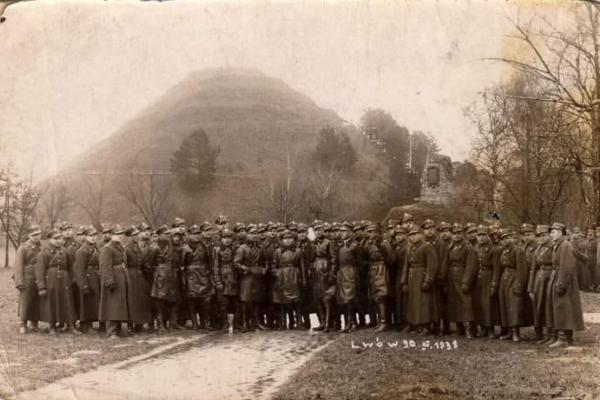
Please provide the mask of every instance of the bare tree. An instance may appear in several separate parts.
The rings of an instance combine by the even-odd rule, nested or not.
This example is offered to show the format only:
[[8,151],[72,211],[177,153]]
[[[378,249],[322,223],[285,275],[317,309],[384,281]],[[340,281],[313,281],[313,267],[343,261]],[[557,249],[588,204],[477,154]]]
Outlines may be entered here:
[[44,219],[49,223],[51,228],[54,228],[56,223],[63,218],[65,213],[74,205],[74,201],[69,194],[66,185],[61,181],[52,181],[44,189],[45,193],[41,202],[43,219]]
[[583,204],[587,211],[587,223],[600,223],[600,11],[596,1],[590,0],[572,5],[575,22],[570,30],[561,30],[556,28],[544,18],[535,17],[528,22],[512,21],[516,34],[508,36],[529,50],[528,57],[514,58],[492,58],[491,60],[507,63],[519,71],[540,81],[544,89],[532,96],[514,96],[518,100],[532,100],[555,105],[555,112],[561,112],[571,128],[552,138],[556,143],[567,150],[572,163],[579,176]]
[[108,177],[106,171],[98,174],[87,174],[83,177],[79,179],[78,186],[81,189],[75,199],[76,203],[82,208],[89,217],[93,226],[98,230],[102,230],[102,217],[108,194],[106,189]]
[[130,174],[125,181],[125,186],[120,194],[126,200],[135,207],[145,221],[152,226],[156,227],[166,223],[172,206],[170,195],[172,186],[172,179],[167,175],[143,174]]
[[329,219],[334,217],[340,201],[340,184],[343,171],[332,166],[328,168],[317,168],[304,182],[303,198],[309,215],[309,219]]
[[270,209],[274,210],[279,221],[287,223],[293,213],[297,210],[302,200],[300,195],[299,184],[296,174],[295,167],[295,160],[288,151],[286,163],[286,168],[269,181],[263,191]]

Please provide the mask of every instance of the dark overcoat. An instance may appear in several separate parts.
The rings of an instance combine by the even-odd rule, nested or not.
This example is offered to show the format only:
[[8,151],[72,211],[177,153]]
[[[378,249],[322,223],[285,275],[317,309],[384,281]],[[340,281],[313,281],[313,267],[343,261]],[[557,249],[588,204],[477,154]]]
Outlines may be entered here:
[[126,260],[125,249],[120,244],[111,241],[100,249],[99,261],[101,292],[100,298],[99,317],[99,321],[128,321],[130,318],[127,293],[128,289],[128,275],[126,265]]
[[99,268],[99,251],[96,245],[85,243],[75,252],[74,272],[76,284],[78,288],[78,296],[77,300],[79,303],[79,319],[82,321],[97,321],[99,316],[99,310],[101,291]]
[[36,267],[38,256],[42,249],[41,243],[35,243],[31,241],[27,241],[21,245],[17,251],[14,270],[15,287],[24,289],[19,293],[18,315],[22,321],[38,321],[40,317],[40,301],[36,284]]
[[62,246],[56,247],[50,245],[39,252],[36,268],[36,282],[38,290],[47,289],[47,297],[40,300],[40,320],[51,323],[59,322],[62,323],[74,323],[76,319],[72,289],[72,260],[69,254]]

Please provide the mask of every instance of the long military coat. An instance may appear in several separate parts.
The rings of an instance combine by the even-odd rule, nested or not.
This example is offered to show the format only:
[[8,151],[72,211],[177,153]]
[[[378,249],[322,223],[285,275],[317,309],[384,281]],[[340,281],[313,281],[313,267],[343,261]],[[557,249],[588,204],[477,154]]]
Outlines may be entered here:
[[101,291],[99,268],[99,251],[96,245],[85,243],[76,251],[75,256],[74,269],[75,281],[78,288],[78,298],[75,300],[79,302],[79,317],[80,321],[94,321],[98,320]]
[[334,270],[337,263],[337,252],[334,243],[325,237],[321,237],[316,239],[314,243],[315,249],[315,260],[312,266],[313,294],[315,299],[320,300],[328,300],[333,299],[335,295],[336,283],[334,274]]
[[[449,322],[469,322],[475,319],[474,313],[472,292],[473,284],[477,274],[477,258],[474,250],[469,242],[462,240],[463,241],[453,243],[449,249],[448,256],[447,289],[447,317]],[[469,288],[467,292],[462,292],[461,285],[465,285]]]
[[157,245],[153,246],[148,259],[148,263],[152,267],[153,273],[153,277],[150,295],[153,298],[170,302],[178,302],[181,298],[181,291],[179,279],[179,273],[178,266],[174,265],[180,257],[181,249],[176,249],[172,247],[171,243],[167,241],[159,242]]
[[39,252],[36,268],[36,282],[38,290],[47,289],[47,297],[40,300],[40,320],[51,323],[59,322],[64,323],[74,323],[76,319],[72,289],[72,260],[68,253],[62,246],[56,247],[50,245]]
[[132,242],[125,245],[126,260],[126,264],[128,276],[127,287],[127,300],[131,322],[138,324],[151,323],[153,320],[153,308],[150,296],[151,286],[144,273],[142,262],[141,252],[137,244]]
[[190,298],[206,298],[215,295],[216,293],[211,275],[213,271],[213,253],[214,251],[212,243],[208,240],[204,239],[196,243],[190,242],[191,252],[185,253],[184,263],[185,267],[185,274],[186,286],[185,297]]
[[15,288],[23,287],[23,291],[20,292],[19,297],[18,314],[22,321],[38,321],[40,317],[40,300],[38,295],[38,291],[36,283],[36,265],[38,256],[42,249],[41,243],[35,243],[31,241],[27,241],[21,245],[17,251],[14,270]]
[[339,266],[337,269],[336,296],[337,304],[342,305],[359,301],[358,293],[359,275],[359,266],[361,262],[361,251],[356,242],[352,238],[342,242],[338,249],[337,261]]
[[[212,278],[218,295],[237,296],[239,292],[239,279],[237,270],[234,263],[235,251],[233,245],[225,246],[221,244],[221,245],[215,248],[213,260]],[[218,288],[222,286],[222,291]]]
[[99,316],[99,321],[128,321],[130,318],[127,293],[128,289],[128,275],[126,265],[126,260],[125,249],[119,244],[114,242],[111,242],[100,249],[99,262],[101,290]]
[[[573,249],[569,243],[564,238],[560,238],[557,242],[554,243],[552,260],[554,268],[549,282],[550,288],[550,299],[552,306],[551,324],[554,329],[561,330],[571,330],[580,331],[584,330],[583,314],[582,310],[576,271],[577,263]],[[565,294],[559,294],[556,290],[560,288],[565,290]]]
[[371,300],[378,300],[387,297],[389,294],[389,276],[384,254],[385,253],[381,241],[368,239],[365,243],[363,249],[363,260],[368,266],[369,298]]
[[475,322],[485,327],[492,327],[500,324],[500,313],[498,300],[497,296],[491,297],[491,292],[494,270],[499,260],[496,256],[498,252],[496,246],[490,242],[484,245],[478,244],[475,249],[477,261],[477,275],[474,282],[473,291],[473,305]]
[[279,247],[275,252],[272,260],[272,264],[271,268],[273,277],[274,277],[272,298],[274,303],[281,304],[295,303],[299,301],[301,284],[304,283],[304,279],[305,273],[303,273],[304,267],[302,255],[300,249],[293,245],[290,247]]
[[526,321],[528,316],[526,314],[525,295],[529,270],[525,258],[523,249],[515,245],[510,244],[509,246],[502,249],[498,272],[500,273],[499,298],[500,303],[501,323],[502,327],[520,327],[527,326]]
[[240,246],[237,250],[234,259],[234,263],[240,275],[239,301],[253,303],[260,303],[265,301],[265,276],[267,269],[264,263],[262,250],[256,243],[248,242]]
[[[416,325],[424,324],[438,321],[439,316],[433,292],[433,287],[437,273],[437,254],[434,248],[431,244],[421,240],[419,243],[409,245],[406,257],[406,263],[402,280],[402,284],[408,286],[408,294],[406,308],[406,321],[411,324]],[[424,291],[421,286],[426,282],[432,287],[429,291]]]
[[549,292],[550,288],[549,282],[552,274],[552,255],[553,251],[552,244],[552,239],[548,239],[546,243],[541,244],[536,250],[533,255],[528,285],[528,293],[533,294],[533,312],[534,326],[552,328],[551,323],[552,305]]

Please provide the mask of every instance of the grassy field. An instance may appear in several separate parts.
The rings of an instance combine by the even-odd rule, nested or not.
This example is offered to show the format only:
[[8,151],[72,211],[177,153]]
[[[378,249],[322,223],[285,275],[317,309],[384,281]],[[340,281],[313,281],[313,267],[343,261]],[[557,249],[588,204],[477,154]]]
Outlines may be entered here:
[[[576,347],[560,350],[552,350],[528,341],[517,344],[500,340],[478,339],[471,341],[454,336],[440,337],[423,337],[393,332],[375,333],[369,330],[360,331],[355,334],[342,336],[316,355],[289,381],[283,386],[276,397],[281,400],[300,399],[488,399],[529,399],[533,398],[588,399],[600,398],[600,324],[588,324],[586,331],[575,335]],[[582,294],[585,312],[600,312],[600,294]],[[527,339],[533,339],[533,332],[529,328],[524,335]]]
[[120,361],[145,353],[157,347],[174,342],[180,337],[191,337],[193,331],[182,331],[176,335],[159,336],[148,334],[141,334],[115,342],[106,340],[105,335],[93,334],[78,336],[67,334],[60,334],[56,337],[40,333],[18,335],[17,295],[12,278],[12,269],[0,269],[0,313],[1,317],[0,332],[0,358],[2,365],[0,372],[0,398],[7,399],[7,385],[17,392],[35,388],[58,379],[95,368],[101,365]]

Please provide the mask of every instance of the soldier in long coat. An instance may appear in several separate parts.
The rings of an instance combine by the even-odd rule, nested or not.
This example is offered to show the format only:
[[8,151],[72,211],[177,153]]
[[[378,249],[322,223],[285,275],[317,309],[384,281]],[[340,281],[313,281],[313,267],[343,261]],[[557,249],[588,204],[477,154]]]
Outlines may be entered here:
[[591,281],[588,267],[587,269],[588,258],[585,240],[581,236],[581,232],[578,227],[574,227],[571,235],[570,242],[576,258],[577,268],[576,268],[579,287],[581,290],[588,291],[591,285]]
[[19,333],[24,335],[27,331],[27,322],[30,320],[33,332],[38,330],[38,321],[40,318],[40,301],[36,284],[36,265],[38,256],[42,249],[41,240],[42,229],[37,225],[32,225],[28,231],[28,240],[19,247],[16,254],[14,273],[15,286],[19,293],[19,299],[18,314],[20,318]]
[[558,223],[554,223],[551,228],[551,234],[553,241],[553,269],[549,283],[549,288],[550,301],[552,305],[551,324],[553,328],[557,330],[557,341],[549,345],[549,347],[563,347],[572,344],[574,331],[584,331],[583,314],[581,304],[576,268],[577,264],[575,253],[569,242],[565,239],[566,227],[562,224]]
[[127,302],[129,310],[129,329],[131,333],[141,332],[145,324],[151,325],[153,319],[153,311],[152,302],[150,298],[150,282],[147,278],[144,268],[141,250],[138,245],[138,238],[140,231],[135,227],[132,226],[125,231],[126,243],[124,247],[126,256],[127,278]]
[[338,305],[344,308],[346,324],[340,332],[345,333],[353,332],[357,329],[356,314],[356,305],[358,301],[358,290],[359,268],[361,261],[361,251],[356,242],[352,239],[351,234],[353,226],[345,221],[340,227],[340,233],[341,243],[338,247],[337,260],[338,264],[337,271],[336,300]]
[[382,244],[384,259],[386,266],[389,284],[388,287],[388,292],[386,308],[386,320],[388,321],[388,325],[393,327],[398,326],[398,318],[395,314],[396,293],[395,286],[397,270],[395,267],[396,262],[395,257],[395,250],[397,246],[394,233],[395,229],[400,224],[395,220],[389,220],[386,233],[382,236]]
[[91,328],[94,321],[98,321],[101,290],[99,268],[99,251],[96,244],[98,237],[98,232],[93,228],[84,229],[84,241],[75,254],[74,269],[75,281],[78,288],[78,298],[75,300],[79,302],[79,312],[80,328],[84,334]]
[[128,322],[130,318],[127,293],[128,285],[128,276],[126,264],[126,257],[125,250],[122,245],[124,237],[124,230],[117,225],[112,232],[111,241],[100,249],[99,260],[101,291],[100,299],[99,320],[105,322],[107,335],[109,339],[118,339],[122,322]]
[[[171,313],[171,309],[180,301],[181,295],[181,288],[178,276],[176,260],[181,256],[173,247],[171,241],[171,232],[167,226],[164,225],[157,230],[158,238],[157,244],[153,246],[150,254],[148,258],[148,263],[151,267],[153,272],[153,277],[150,295],[154,300],[156,313],[157,330],[159,334],[164,333],[166,321]],[[170,326],[177,321],[171,320]]]
[[[211,323],[211,307],[212,301],[216,293],[212,278],[213,266],[213,254],[214,250],[212,240],[212,225],[206,221],[201,227],[195,226],[191,226],[189,241],[185,253],[184,262],[186,285],[186,291],[184,295],[187,299],[191,316],[193,329],[213,330]],[[200,313],[200,326],[198,325],[196,313]]]
[[189,307],[187,299],[185,296],[187,281],[185,275],[184,257],[186,245],[186,229],[185,221],[180,218],[176,218],[171,229],[171,242],[173,258],[172,262],[174,274],[179,286],[179,290],[181,295],[178,300],[170,307],[169,320],[169,329],[175,329],[180,330],[187,329],[185,328]]
[[[68,222],[63,221],[59,229],[60,229],[64,248],[68,253],[71,260],[75,260],[75,254],[81,244],[76,240],[75,235],[75,229],[74,225]],[[80,313],[79,306],[79,302],[76,300],[79,299],[79,294],[78,287],[73,280],[72,287],[72,291],[74,299],[75,299],[74,306],[77,317],[78,317]]]
[[513,233],[507,230],[503,230],[500,234],[502,248],[502,252],[500,256],[499,267],[495,273],[493,286],[499,287],[499,294],[501,321],[503,333],[500,337],[501,340],[511,339],[516,342],[521,341],[520,332],[520,327],[524,326],[526,308],[525,310],[524,296],[527,286],[527,281],[529,269],[525,262],[524,252],[523,249],[515,244],[512,239]]
[[495,327],[500,325],[500,317],[498,300],[496,296],[492,296],[492,286],[494,269],[498,261],[497,250],[490,237],[488,228],[484,226],[479,226],[477,231],[478,235],[478,243],[474,250],[477,258],[477,275],[474,282],[473,291],[473,302],[475,321],[481,329],[478,336],[483,337],[496,338]]
[[[435,234],[436,228],[435,222],[428,218],[422,225],[423,230],[424,240],[430,243],[434,248],[438,257],[438,268],[435,285],[433,291],[437,309],[440,319],[439,323],[433,323],[433,334],[448,334],[450,331],[450,326],[447,314],[447,297],[446,299],[447,283],[446,281],[448,265],[448,247],[444,241]],[[441,222],[439,231],[443,232],[447,229],[452,228],[449,224]]]
[[337,263],[335,246],[333,242],[326,237],[324,230],[325,224],[320,221],[315,221],[313,227],[316,237],[314,244],[315,248],[315,260],[311,267],[313,295],[317,305],[317,311],[320,317],[320,325],[312,330],[328,332],[331,327],[332,311],[333,303],[335,299],[335,286],[336,278],[334,274],[334,269]]
[[300,249],[306,274],[305,281],[308,283],[303,287],[301,287],[300,302],[300,311],[302,318],[302,329],[307,330],[311,328],[311,325],[309,311],[311,303],[313,299],[312,289],[312,285],[309,284],[312,278],[310,268],[315,258],[315,251],[313,243],[308,238],[308,226],[302,223],[298,225],[298,248]]
[[439,316],[436,307],[435,299],[433,293],[433,288],[437,274],[438,265],[437,254],[432,245],[423,240],[421,233],[418,227],[413,227],[409,232],[409,238],[410,244],[407,251],[406,260],[402,282],[403,291],[408,294],[406,308],[406,319],[407,323],[419,329],[421,335],[426,335],[430,333],[432,324],[437,323]]
[[[552,258],[553,246],[552,239],[549,234],[549,227],[546,225],[537,225],[536,232],[538,246],[533,255],[528,284],[528,292],[533,301],[533,311],[534,327],[538,344],[544,344],[548,343],[552,340],[553,330],[550,315],[552,310],[547,307],[552,305],[549,299],[549,283],[552,272]],[[543,337],[543,328],[547,329],[546,337]]]
[[[538,246],[535,233],[535,226],[524,222],[520,229],[521,235],[521,240],[527,271],[526,287],[529,287],[529,279],[531,268],[532,267],[534,254]],[[528,295],[523,297],[524,307],[524,322],[523,326],[529,326],[533,325],[533,305],[532,300]],[[536,340],[542,340],[542,335],[538,334]]]
[[402,280],[404,273],[404,269],[406,265],[406,257],[408,245],[408,232],[403,226],[399,226],[394,229],[394,234],[396,245],[394,249],[394,267],[396,270],[395,281],[389,283],[395,287],[396,297],[394,307],[395,309],[394,314],[397,319],[397,330],[404,331],[407,327],[406,322],[406,306],[407,294],[402,289]]
[[377,310],[378,323],[375,329],[377,332],[382,331],[388,328],[388,324],[386,308],[389,295],[389,277],[387,267],[384,258],[384,249],[379,234],[377,225],[372,224],[365,230],[369,236],[364,245],[363,260],[368,266],[369,296],[370,302],[376,306]]
[[590,290],[595,292],[600,282],[600,276],[599,272],[596,267],[598,260],[598,241],[595,236],[595,232],[593,228],[589,228],[587,232],[587,241],[586,245],[588,262],[587,263],[587,267],[589,272],[590,280]]
[[300,296],[300,288],[307,285],[306,274],[301,251],[294,242],[294,234],[290,231],[285,231],[282,236],[282,245],[276,249],[272,261],[270,272],[274,276],[273,289],[273,303],[279,306],[279,330],[286,330],[286,314],[290,315],[290,328],[300,325],[294,323],[293,317],[295,311],[296,316],[300,316],[299,304]]
[[281,243],[278,233],[285,231],[285,226],[282,225],[278,226],[270,221],[266,226],[265,239],[261,244],[264,262],[267,269],[267,275],[263,278],[265,282],[265,291],[264,302],[260,313],[261,323],[264,323],[263,319],[263,315],[266,316],[266,326],[270,328],[275,328],[281,319],[278,316],[278,306],[274,304],[273,295],[274,276],[270,273],[275,252]]
[[267,271],[264,261],[262,249],[259,244],[258,231],[257,227],[252,224],[248,226],[246,242],[237,249],[234,259],[234,263],[240,276],[239,301],[240,301],[242,322],[242,332],[246,332],[249,328],[249,319],[252,315],[254,324],[258,329],[263,330],[267,329],[262,323],[259,314],[260,305],[264,302],[265,290],[265,284],[264,277]]
[[[358,267],[359,272],[358,283],[358,300],[357,304],[358,320],[358,328],[363,328],[367,327],[366,318],[369,313],[368,288],[368,272],[363,259],[365,237],[364,230],[368,224],[363,221],[357,221],[354,225],[353,231],[355,243],[357,244],[358,252],[360,255],[360,261]],[[369,324],[370,327],[375,327],[374,317]]]
[[453,236],[453,242],[448,251],[447,297],[448,301],[447,306],[448,320],[455,323],[457,327],[457,333],[460,335],[466,332],[467,339],[474,339],[474,334],[473,323],[475,319],[473,304],[472,290],[477,273],[477,260],[475,251],[469,242],[465,239],[463,227],[457,224],[452,228]]
[[36,266],[36,282],[40,299],[40,320],[48,322],[50,327],[50,334],[56,334],[56,323],[67,325],[67,331],[77,334],[82,333],[75,329],[74,324],[77,318],[74,307],[74,300],[72,290],[72,266],[73,262],[69,254],[62,245],[61,233],[56,230],[52,230],[46,235],[49,240],[48,246],[39,253]]
[[233,333],[234,327],[235,316],[238,310],[239,279],[237,270],[234,263],[236,248],[233,243],[233,233],[228,229],[224,229],[221,234],[221,244],[215,248],[213,257],[212,276],[216,292],[217,300],[222,317],[223,322],[221,329]]

